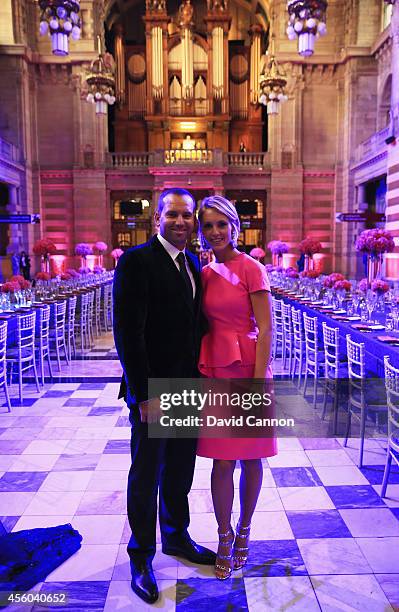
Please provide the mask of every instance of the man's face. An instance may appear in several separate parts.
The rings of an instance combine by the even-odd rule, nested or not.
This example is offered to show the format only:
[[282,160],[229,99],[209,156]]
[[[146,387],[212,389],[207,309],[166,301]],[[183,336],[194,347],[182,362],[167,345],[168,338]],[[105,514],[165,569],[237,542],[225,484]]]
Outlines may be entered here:
[[195,220],[193,208],[193,200],[188,196],[182,196],[175,194],[171,194],[166,198],[161,214],[155,212],[155,221],[161,235],[170,243],[180,250],[184,249],[187,241],[193,232]]

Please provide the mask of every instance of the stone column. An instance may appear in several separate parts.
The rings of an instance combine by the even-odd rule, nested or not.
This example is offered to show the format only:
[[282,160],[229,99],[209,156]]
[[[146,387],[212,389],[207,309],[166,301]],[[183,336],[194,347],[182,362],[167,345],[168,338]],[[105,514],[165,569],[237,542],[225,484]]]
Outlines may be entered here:
[[[386,277],[394,279],[399,279],[399,221],[397,220],[399,209],[399,196],[395,195],[397,191],[396,186],[399,180],[399,147],[393,144],[388,146],[387,174],[387,184],[386,229],[390,231],[394,237],[396,246],[394,253],[386,254]],[[399,140],[399,2],[393,6],[391,25],[392,46],[391,53],[392,91],[391,98],[391,118],[393,129],[393,134]]]

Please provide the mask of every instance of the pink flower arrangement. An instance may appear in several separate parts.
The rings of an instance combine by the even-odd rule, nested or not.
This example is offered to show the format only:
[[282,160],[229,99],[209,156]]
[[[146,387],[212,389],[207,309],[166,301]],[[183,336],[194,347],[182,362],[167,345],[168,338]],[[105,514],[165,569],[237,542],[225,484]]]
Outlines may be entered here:
[[105,242],[99,241],[97,241],[97,242],[93,244],[93,251],[98,253],[101,254],[102,254],[107,251],[108,247],[108,246]]
[[70,268],[71,269],[67,269],[66,272],[72,278],[76,278],[80,276],[79,272],[77,270]]
[[85,243],[77,243],[75,247],[75,251],[76,255],[86,258],[88,254],[89,255],[92,254],[92,248],[89,244]]
[[333,288],[336,282],[345,280],[345,277],[340,273],[332,273],[324,279],[323,284],[324,288]]
[[350,291],[352,286],[351,287],[351,283],[348,280],[344,279],[342,280],[337,280],[334,284],[333,288],[336,290],[339,290]]
[[44,238],[37,241],[33,247],[34,254],[45,258],[48,258],[49,255],[55,254],[57,250],[55,244],[50,239]]
[[320,242],[311,238],[307,238],[303,240],[302,240],[299,245],[300,250],[302,253],[311,257],[312,256],[316,253],[318,253],[321,251],[322,247]]
[[377,279],[371,282],[371,290],[379,295],[383,295],[389,291],[389,284],[383,280]]
[[32,286],[31,285],[30,281],[26,280],[22,275],[13,275],[9,280],[9,282],[17,283],[18,284],[20,289],[24,290],[28,289]]
[[71,279],[72,278],[70,274],[66,272],[67,273],[61,273],[60,278],[62,279],[60,280],[66,281]]
[[317,279],[320,275],[320,273],[318,271],[314,270],[310,270],[306,271],[302,271],[300,274],[300,277],[305,278]]
[[363,278],[360,282],[359,280],[358,288],[361,292],[366,293],[368,289],[368,280],[367,278]]
[[287,244],[281,241],[277,240],[274,240],[268,243],[268,247],[272,254],[280,256],[283,254],[288,252],[289,248]]
[[51,278],[49,273],[45,272],[38,272],[36,275],[36,280],[48,281]]
[[118,248],[111,250],[111,256],[116,260],[118,260],[123,254],[123,250],[119,248]]
[[272,265],[274,264],[266,264],[265,267],[266,270],[269,274],[275,270],[275,266]]
[[275,269],[276,272],[278,273],[282,273],[286,270],[281,266],[276,266]]
[[96,265],[95,267],[94,265],[93,272],[95,274],[102,274],[105,270],[102,266]]
[[18,282],[10,281],[6,281],[1,287],[1,291],[4,293],[13,293],[20,290],[20,286]]
[[89,267],[86,267],[84,266],[79,269],[79,274],[82,275],[86,275],[91,273],[91,271]]
[[249,253],[251,257],[256,257],[263,258],[265,255],[265,253],[263,249],[259,247],[255,247]]
[[285,269],[285,273],[286,277],[291,278],[299,278],[299,273],[293,267],[289,267]]
[[359,236],[356,242],[356,249],[361,252],[369,254],[373,256],[387,252],[391,252],[394,250],[395,246],[393,238],[390,232],[384,229],[375,228],[368,230],[364,230]]

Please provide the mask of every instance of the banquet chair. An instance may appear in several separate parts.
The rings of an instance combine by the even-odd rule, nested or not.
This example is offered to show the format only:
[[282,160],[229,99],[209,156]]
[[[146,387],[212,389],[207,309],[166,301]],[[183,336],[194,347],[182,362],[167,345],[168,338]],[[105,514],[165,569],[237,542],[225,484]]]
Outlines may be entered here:
[[341,382],[348,378],[348,372],[347,365],[340,359],[339,342],[339,328],[329,327],[326,322],[322,323],[324,354],[324,394],[322,412],[322,419],[324,419],[326,411],[328,395],[331,395],[333,402],[334,424],[334,432],[336,433],[337,428],[339,404],[339,399],[340,393],[345,385]]
[[50,378],[53,378],[51,363],[49,340],[50,310],[50,305],[44,305],[37,309],[37,320],[35,346],[38,354],[40,370],[40,376],[43,387],[45,383],[44,366],[44,360],[47,356]]
[[39,382],[37,372],[35,357],[35,332],[36,312],[31,313],[26,313],[17,315],[16,320],[16,346],[9,347],[6,351],[6,359],[8,364],[10,364],[10,384],[12,383],[13,365],[17,364],[18,371],[19,393],[20,402],[23,403],[22,380],[23,371],[33,368],[37,392],[40,392]]
[[[293,344],[293,331],[291,311],[291,305],[282,302],[281,306],[282,310],[283,339],[282,351],[283,367],[285,371],[287,360],[288,360],[288,372],[290,377],[292,368]],[[288,353],[288,359],[287,357],[287,351]]]
[[272,310],[273,330],[273,334],[272,355],[275,360],[277,358],[278,348],[280,347],[282,352],[283,342],[283,337],[284,333],[283,329],[282,308],[282,300],[276,298],[272,295]]
[[347,333],[346,337],[348,364],[349,385],[347,430],[344,441],[344,446],[347,446],[351,428],[352,417],[354,417],[360,422],[359,437],[360,441],[359,444],[358,467],[362,467],[363,462],[364,442],[367,418],[374,414],[375,418],[369,421],[378,423],[378,413],[386,414],[387,410],[385,396],[381,401],[377,403],[371,394],[371,390],[366,371],[365,348],[364,343],[356,343]]
[[73,355],[76,356],[76,349],[75,326],[76,309],[77,301],[77,296],[75,295],[69,298],[68,301],[66,317],[66,334],[67,348],[69,360],[71,360],[72,356],[72,348],[73,350]]
[[384,356],[385,384],[387,396],[388,418],[388,428],[387,453],[381,491],[381,497],[385,497],[391,468],[392,460],[399,466],[399,370],[390,364],[389,356]]
[[66,300],[58,302],[54,302],[54,317],[50,319],[50,335],[49,333],[50,347],[53,342],[55,348],[58,366],[58,370],[61,371],[60,354],[60,350],[63,349],[67,365],[69,361],[65,339],[66,331],[65,320],[66,322],[66,310],[67,304]]
[[303,394],[305,396],[306,394],[308,378],[309,375],[313,376],[313,407],[316,408],[317,402],[317,387],[321,371],[324,365],[324,356],[322,348],[319,346],[318,329],[318,322],[317,317],[311,317],[304,312],[303,314],[305,341],[305,374]]
[[7,379],[6,349],[7,337],[7,332],[8,322],[3,320],[0,324],[0,386],[4,386],[4,390],[8,411],[11,412],[11,404],[8,390]]
[[112,330],[113,324],[113,307],[112,284],[105,284],[103,288],[103,303],[102,305],[103,323],[105,331]]
[[88,335],[88,317],[89,297],[88,293],[82,293],[79,297],[77,308],[75,316],[75,330],[79,331],[81,346],[81,350],[83,351],[90,346]]
[[93,322],[94,314],[94,304],[95,294],[94,290],[88,291],[88,305],[87,326],[88,330],[89,348],[91,348],[94,344]]
[[101,286],[97,287],[96,286],[95,292],[94,315],[94,321],[95,333],[96,337],[99,337],[101,332],[101,292],[102,294]]
[[305,344],[303,322],[301,310],[297,310],[292,306],[291,311],[293,330],[293,342],[292,357],[293,361],[292,370],[292,379],[295,378],[297,365],[298,365],[298,386],[300,389],[302,382],[302,375]]

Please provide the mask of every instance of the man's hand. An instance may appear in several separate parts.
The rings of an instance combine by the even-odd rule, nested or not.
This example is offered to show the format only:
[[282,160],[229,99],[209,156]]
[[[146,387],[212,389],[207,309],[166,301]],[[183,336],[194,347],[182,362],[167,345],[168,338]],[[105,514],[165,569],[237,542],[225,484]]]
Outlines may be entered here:
[[160,405],[160,398],[152,398],[152,399],[145,401],[139,403],[139,407],[141,422],[153,423],[159,421],[162,411]]

